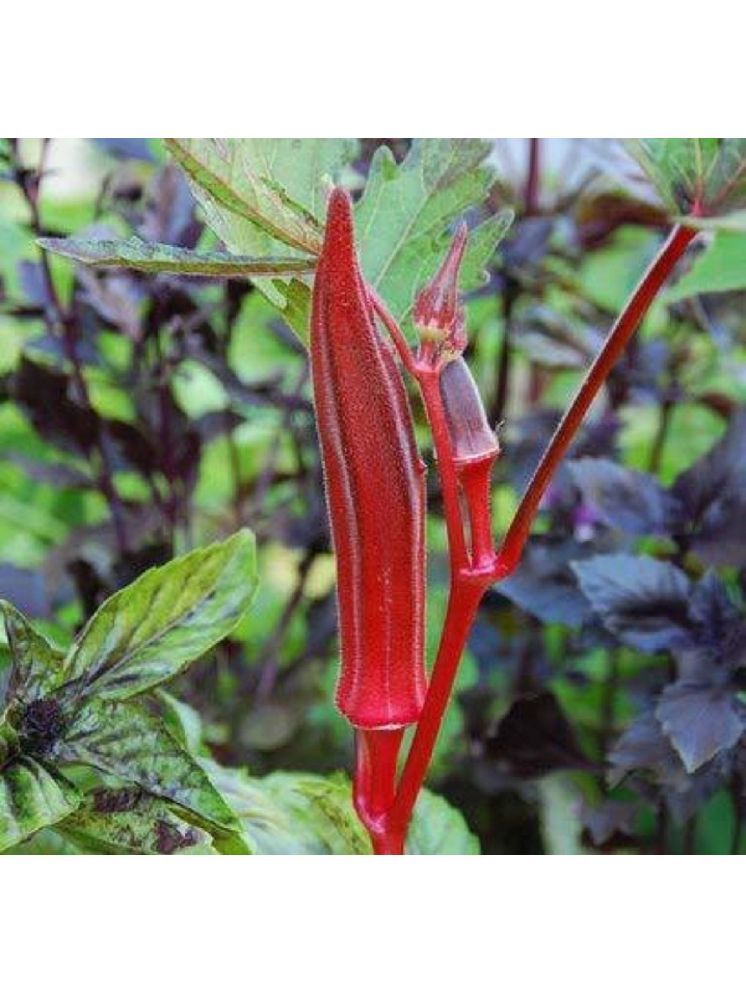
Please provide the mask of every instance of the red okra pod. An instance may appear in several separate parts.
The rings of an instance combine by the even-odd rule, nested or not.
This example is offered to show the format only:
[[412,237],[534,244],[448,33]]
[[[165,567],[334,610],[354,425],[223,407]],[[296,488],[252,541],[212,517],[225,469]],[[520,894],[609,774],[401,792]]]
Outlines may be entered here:
[[425,508],[424,467],[417,450],[409,406],[402,378],[389,346],[378,331],[355,250],[351,203],[345,191],[335,188],[330,197],[324,243],[315,276],[311,323],[311,370],[328,510],[336,559],[341,668],[336,697],[338,707],[354,726],[364,729],[400,727],[418,720],[426,688],[424,661],[425,591]]

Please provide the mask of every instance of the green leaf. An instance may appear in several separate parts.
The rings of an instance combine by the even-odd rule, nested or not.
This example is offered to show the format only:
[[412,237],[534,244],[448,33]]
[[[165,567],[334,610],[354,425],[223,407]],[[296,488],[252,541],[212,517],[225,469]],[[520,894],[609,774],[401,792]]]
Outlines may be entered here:
[[690,270],[665,295],[665,302],[678,301],[699,294],[731,291],[746,288],[746,233],[722,231],[717,233],[710,246],[696,258]]
[[[357,155],[357,142],[347,139],[167,139],[166,144],[171,153],[189,176],[195,196],[203,209],[209,226],[231,251],[255,257],[295,254],[316,255],[320,249],[327,187]],[[282,313],[286,321],[302,339],[306,340],[310,297],[309,285],[299,280],[257,279],[255,285]]]
[[160,703],[160,708],[166,726],[175,738],[193,755],[208,752],[203,743],[203,733],[202,720],[198,711],[191,706],[160,689],[155,692],[155,696]]
[[210,835],[181,818],[162,800],[151,796],[136,788],[103,788],[92,793],[74,813],[57,826],[57,831],[89,853],[109,854],[184,855],[217,854]]
[[746,138],[650,138],[631,141],[628,146],[673,214],[688,214],[696,204],[701,212],[707,215],[724,215],[746,207]]
[[88,693],[94,693],[98,698],[125,699],[168,680],[230,632],[248,607],[256,586],[255,549],[253,535],[247,530],[242,530],[226,541],[196,550],[161,567],[149,570],[134,582],[105,601],[80,633],[67,655],[65,663],[67,680],[81,679]]
[[407,837],[406,853],[410,855],[479,855],[479,844],[477,839],[469,830],[461,813],[442,798],[427,790],[423,790],[417,802]]
[[237,836],[239,827],[235,814],[197,761],[168,731],[161,718],[148,711],[144,703],[101,701],[94,700],[83,705],[68,729],[56,757],[60,762],[84,764],[138,786],[150,794],[180,806],[188,811],[211,831],[224,830],[231,836]]
[[[478,139],[416,139],[403,163],[397,166],[389,149],[383,145],[375,154],[364,193],[356,209],[356,232],[363,270],[367,279],[379,292],[395,316],[401,320],[410,313],[415,292],[433,275],[448,245],[447,228],[468,209],[484,202],[495,179],[494,172],[484,163],[492,144]],[[462,290],[469,290],[481,283],[481,272],[510,223],[511,214],[505,213],[490,219],[472,233],[463,268]]]
[[8,642],[13,661],[9,681],[7,696],[8,701],[18,700],[26,703],[50,694],[60,684],[63,677],[63,653],[54,648],[34,629],[29,621],[23,614],[7,601],[0,600],[0,610],[3,614]]
[[199,252],[169,245],[147,242],[134,236],[128,240],[84,240],[72,238],[43,238],[36,240],[42,248],[83,263],[99,267],[126,267],[144,272],[184,274],[227,278],[298,274],[312,271],[315,263],[312,258],[267,256],[259,257],[243,256],[219,251]]
[[9,720],[8,709],[0,715],[0,769],[2,769],[9,761],[13,759],[21,752],[20,741],[18,734],[12,723]]
[[371,854],[371,849],[367,834],[358,819],[352,805],[350,781],[342,775],[327,777],[311,774],[276,772],[262,779],[251,778],[242,771],[223,768],[205,760],[206,769],[239,816],[253,853],[273,855],[284,854]]
[[167,148],[192,180],[196,197],[205,211],[209,224],[225,244],[234,251],[263,255],[271,242],[275,241],[313,255],[319,252],[321,245],[321,219],[325,204],[324,185],[355,157],[357,147],[355,141],[327,139],[182,139],[165,139]]
[[75,788],[60,775],[47,769],[32,758],[23,756],[18,758],[0,770],[0,852],[22,841],[41,828],[55,824],[70,814],[81,801]]
[[[277,772],[263,778],[252,778],[242,771],[223,768],[210,761],[201,762],[239,817],[254,854],[371,854],[369,836],[354,811],[350,779],[341,774],[324,777],[314,774]],[[423,791],[418,801],[407,841],[407,854],[475,854],[479,852],[477,840],[469,831],[461,814],[444,800],[428,791]]]

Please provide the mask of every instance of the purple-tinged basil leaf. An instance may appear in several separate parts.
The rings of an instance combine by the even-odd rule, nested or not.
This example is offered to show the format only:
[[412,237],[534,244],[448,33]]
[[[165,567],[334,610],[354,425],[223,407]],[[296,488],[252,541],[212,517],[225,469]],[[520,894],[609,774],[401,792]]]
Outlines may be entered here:
[[193,248],[202,226],[194,222],[195,201],[182,171],[173,163],[167,162],[155,175],[149,186],[144,218],[138,234],[148,243],[164,243],[169,245]]
[[19,467],[30,479],[40,483],[49,484],[58,488],[90,488],[95,486],[94,480],[84,471],[73,466],[58,462],[49,462],[29,457],[19,453],[8,453],[6,457],[8,461]]
[[609,779],[611,785],[615,786],[628,774],[634,771],[646,771],[655,775],[658,780],[681,789],[686,787],[688,779],[685,771],[677,754],[665,734],[654,712],[650,710],[642,713],[627,728],[609,751],[607,759],[611,767]]
[[688,773],[692,773],[721,752],[735,745],[746,727],[746,716],[743,709],[729,688],[699,687],[677,682],[664,690],[656,709],[656,714],[666,734],[681,758]]
[[595,329],[587,325],[577,325],[561,314],[541,304],[521,316],[516,329],[516,344],[533,362],[550,369],[585,369],[596,355],[604,339]]
[[564,769],[592,770],[595,766],[582,751],[571,726],[554,694],[549,690],[517,698],[500,721],[496,731],[485,743],[485,755],[511,775],[521,778],[541,777],[553,771]]
[[512,575],[497,586],[496,590],[525,611],[546,623],[559,622],[572,627],[579,627],[591,616],[591,608],[587,599],[579,588],[571,564],[587,552],[582,545],[572,540],[558,540],[541,536],[531,540],[526,549],[520,565]]
[[44,308],[48,306],[50,302],[48,289],[44,277],[41,265],[29,260],[22,260],[18,265],[19,282],[25,298],[28,303]]
[[205,831],[183,819],[168,803],[137,788],[99,788],[85,798],[79,809],[57,826],[57,830],[88,853],[107,854],[124,854],[183,855],[214,854],[218,852],[212,845],[212,837]]
[[51,604],[44,578],[40,572],[21,567],[8,563],[0,563],[0,598],[5,599],[15,605],[26,614],[39,618],[48,618],[51,614]]
[[607,628],[626,644],[645,652],[657,652],[690,645],[692,641],[691,624],[688,615],[688,603],[690,595],[690,582],[684,573],[672,564],[643,556],[634,556],[627,554],[612,554],[598,556],[572,564],[583,592]]
[[726,673],[732,674],[746,663],[746,619],[742,611],[731,600],[721,579],[714,572],[710,572],[694,586],[689,611],[695,630],[695,644],[676,653],[679,678],[693,682],[713,683],[718,680],[723,681]]
[[665,534],[675,503],[652,476],[623,467],[607,459],[587,458],[571,461],[566,465],[574,482],[582,494],[583,501],[593,507],[608,526],[631,535]]
[[147,701],[130,702],[89,700],[79,708],[57,751],[57,760],[62,763],[83,764],[138,786],[150,794],[179,806],[192,813],[211,833],[224,831],[240,846],[240,831],[236,814],[194,757],[171,735],[163,721],[149,710]]
[[70,377],[47,366],[36,363],[27,356],[23,356],[12,378],[11,387],[12,397],[24,411],[38,433],[46,440],[75,455],[88,456],[93,448],[98,435],[99,419],[95,412],[83,406],[74,397],[74,387]]
[[705,455],[677,478],[671,492],[682,508],[682,520],[679,537],[705,562],[714,566],[741,566],[746,564],[746,530],[742,527],[746,514],[746,409],[741,408],[734,417],[724,435]]
[[637,804],[608,799],[593,807],[584,802],[581,809],[581,819],[594,845],[598,847],[603,846],[618,834],[625,836],[632,836],[638,808]]

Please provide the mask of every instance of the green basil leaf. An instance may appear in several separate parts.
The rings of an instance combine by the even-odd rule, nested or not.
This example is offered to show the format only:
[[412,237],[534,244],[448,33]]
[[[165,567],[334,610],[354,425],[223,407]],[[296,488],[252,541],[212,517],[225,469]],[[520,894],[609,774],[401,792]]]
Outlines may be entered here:
[[240,848],[240,833],[236,815],[197,761],[167,730],[161,718],[148,710],[146,702],[121,702],[92,700],[83,705],[68,728],[64,741],[59,747],[57,759],[62,762],[87,765],[138,786],[150,794],[182,807],[211,832],[215,829],[234,848]]
[[254,538],[248,530],[243,530],[226,541],[196,550],[161,567],[149,570],[134,582],[105,601],[86,625],[67,654],[65,665],[67,681],[80,680],[85,684],[85,693],[94,693],[99,698],[126,699],[167,680],[229,633],[247,609],[255,590],[256,578]]
[[9,763],[0,770],[0,852],[16,845],[40,829],[56,824],[70,814],[81,801],[77,791],[65,778],[29,757],[21,756]]
[[3,614],[8,642],[12,658],[12,665],[7,694],[8,701],[18,700],[26,703],[49,694],[58,687],[63,678],[63,653],[52,647],[32,626],[30,622],[21,612],[8,602],[0,600],[0,610]]
[[103,788],[91,793],[74,813],[57,826],[57,831],[89,853],[118,854],[169,854],[187,855],[216,854],[210,834],[186,821],[173,811],[166,802],[145,793],[137,788]]
[[8,710],[0,714],[0,769],[21,752],[20,742],[18,734],[13,724],[9,721],[8,714]]

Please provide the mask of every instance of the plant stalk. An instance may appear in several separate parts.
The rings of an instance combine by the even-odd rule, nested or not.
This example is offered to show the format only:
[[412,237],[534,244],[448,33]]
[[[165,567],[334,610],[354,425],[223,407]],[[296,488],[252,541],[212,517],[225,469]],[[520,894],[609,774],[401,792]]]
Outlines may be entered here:
[[526,489],[498,554],[502,575],[507,576],[518,564],[535,516],[550,480],[567,451],[589,408],[630,339],[639,326],[655,297],[697,232],[678,224],[673,229],[657,256],[646,271],[626,305],[609,332],[604,344],[560,422],[541,459]]

